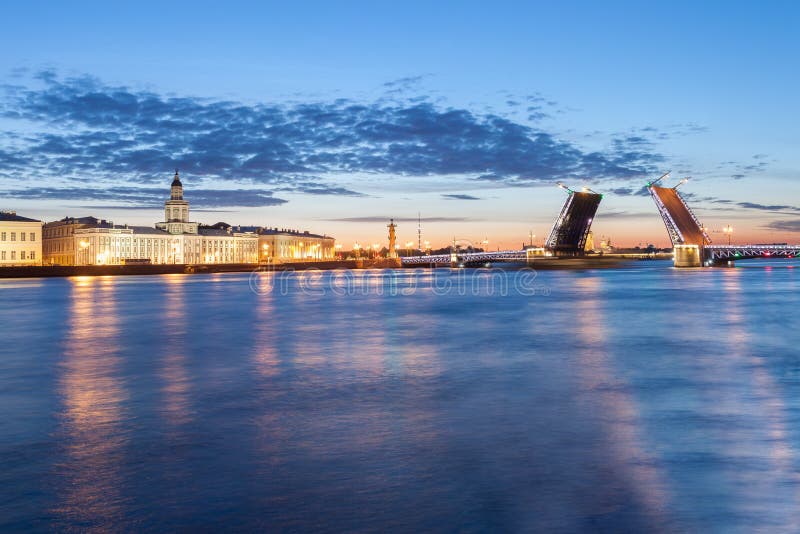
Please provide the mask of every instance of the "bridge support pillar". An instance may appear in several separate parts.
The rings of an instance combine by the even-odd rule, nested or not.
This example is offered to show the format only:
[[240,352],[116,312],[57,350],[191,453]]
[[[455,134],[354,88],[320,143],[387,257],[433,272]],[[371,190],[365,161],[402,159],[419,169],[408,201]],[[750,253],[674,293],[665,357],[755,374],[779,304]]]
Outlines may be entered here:
[[688,267],[703,267],[703,260],[700,247],[697,245],[674,245],[674,266],[679,268]]

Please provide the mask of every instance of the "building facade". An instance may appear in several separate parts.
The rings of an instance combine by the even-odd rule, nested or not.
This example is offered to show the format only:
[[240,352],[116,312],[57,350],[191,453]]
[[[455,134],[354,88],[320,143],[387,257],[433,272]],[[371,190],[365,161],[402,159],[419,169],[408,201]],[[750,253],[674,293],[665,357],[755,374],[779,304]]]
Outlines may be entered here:
[[171,186],[170,199],[165,202],[165,220],[156,224],[155,228],[136,226],[93,226],[74,229],[75,265],[111,265],[137,263],[170,264],[257,263],[259,259],[259,237],[256,233],[235,231],[231,228],[205,227],[198,223],[189,221],[189,202],[183,199],[183,187],[177,170]]
[[259,237],[260,262],[265,263],[281,263],[315,261],[329,261],[335,259],[335,239],[329,236],[314,234],[307,231],[300,231],[271,228],[257,228],[255,230]]
[[26,266],[42,264],[42,222],[37,220],[19,216],[14,211],[0,211],[0,266]]
[[62,220],[45,223],[42,230],[43,262],[47,265],[65,265],[70,266],[76,264],[75,230],[86,228],[112,228],[112,223],[92,217],[84,217],[78,218],[66,217]]

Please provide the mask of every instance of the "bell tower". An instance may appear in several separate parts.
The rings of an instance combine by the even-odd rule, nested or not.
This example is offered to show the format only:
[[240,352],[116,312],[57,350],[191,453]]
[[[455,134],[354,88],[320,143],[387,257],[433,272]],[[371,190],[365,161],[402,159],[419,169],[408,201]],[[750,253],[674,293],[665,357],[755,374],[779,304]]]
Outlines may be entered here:
[[165,201],[165,217],[163,223],[157,223],[156,227],[172,234],[198,234],[197,223],[193,223],[189,221],[189,202],[183,199],[183,186],[177,168],[171,186],[170,200]]
[[179,177],[178,169],[176,169],[173,181],[171,185],[171,200],[183,200],[183,187]]

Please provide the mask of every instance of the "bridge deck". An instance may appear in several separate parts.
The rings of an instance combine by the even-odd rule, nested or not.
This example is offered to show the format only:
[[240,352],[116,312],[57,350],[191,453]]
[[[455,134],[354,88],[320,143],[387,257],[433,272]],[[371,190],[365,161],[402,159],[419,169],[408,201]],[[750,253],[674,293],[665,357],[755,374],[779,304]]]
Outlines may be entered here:
[[706,259],[711,260],[733,260],[763,258],[791,258],[800,257],[800,245],[776,245],[764,244],[746,245],[709,245],[704,248]]
[[673,245],[680,244],[703,246],[710,243],[710,240],[697,220],[676,189],[651,185],[649,188],[656,201],[670,235]]
[[[458,263],[478,263],[491,262],[514,261],[526,261],[526,251],[498,251],[496,252],[481,252],[457,254],[456,256]],[[403,265],[420,265],[439,264],[437,265],[451,264],[453,259],[451,254],[442,254],[440,255],[418,256],[409,256],[400,258]]]
[[580,192],[570,191],[564,206],[550,233],[546,243],[547,248],[558,254],[577,255],[583,254],[588,234],[602,198],[602,195],[591,192]]

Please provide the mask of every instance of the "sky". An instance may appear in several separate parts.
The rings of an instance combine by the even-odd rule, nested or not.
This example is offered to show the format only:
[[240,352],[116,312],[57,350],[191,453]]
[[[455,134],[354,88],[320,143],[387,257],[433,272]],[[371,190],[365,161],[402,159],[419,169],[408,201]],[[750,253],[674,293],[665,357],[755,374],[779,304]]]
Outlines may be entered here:
[[94,215],[121,223],[150,225],[160,220],[174,170],[179,168],[194,220],[303,229],[335,236],[343,245],[385,242],[388,218],[397,220],[399,242],[417,241],[417,218],[422,218],[423,238],[440,247],[454,240],[490,243],[489,248],[509,249],[546,238],[566,196],[556,182],[605,194],[593,226],[595,240],[606,236],[619,246],[668,245],[668,235],[643,185],[670,170],[669,185],[691,176],[681,190],[715,242],[726,242],[721,228],[732,225],[734,242],[800,242],[799,82],[800,6],[792,2],[298,2],[26,2],[0,4],[0,161],[0,208],[48,221],[68,216]]

